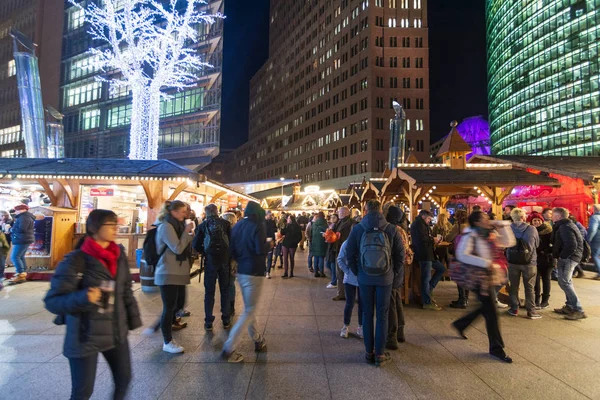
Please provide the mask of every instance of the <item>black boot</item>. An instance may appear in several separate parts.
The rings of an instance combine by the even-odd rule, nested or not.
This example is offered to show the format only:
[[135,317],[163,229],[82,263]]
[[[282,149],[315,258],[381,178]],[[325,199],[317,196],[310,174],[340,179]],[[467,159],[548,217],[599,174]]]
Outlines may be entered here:
[[402,343],[406,342],[406,340],[404,332],[404,327],[402,326],[398,328],[397,337],[398,342]]

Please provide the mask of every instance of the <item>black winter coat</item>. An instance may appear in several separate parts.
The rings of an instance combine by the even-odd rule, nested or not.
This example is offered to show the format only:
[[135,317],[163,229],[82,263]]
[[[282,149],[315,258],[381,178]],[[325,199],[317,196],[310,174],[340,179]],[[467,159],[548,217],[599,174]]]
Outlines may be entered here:
[[410,231],[412,242],[412,247],[415,254],[414,255],[415,260],[419,262],[436,260],[436,257],[434,249],[434,240],[431,229],[422,217],[418,216],[412,224],[411,223]]
[[254,276],[265,276],[266,256],[271,249],[270,245],[266,242],[266,233],[264,221],[257,221],[252,217],[246,217],[234,225],[232,231],[230,247],[232,257],[238,264],[238,274]]
[[536,228],[540,239],[539,245],[537,249],[537,266],[540,267],[547,268],[553,266],[552,245],[551,239],[553,230],[552,231],[552,226],[548,223],[544,223]]
[[222,231],[227,237],[231,247],[231,224],[227,221],[216,216],[210,216],[205,219],[196,229],[194,238],[192,242],[192,247],[200,254],[205,255],[208,263],[212,265],[217,264],[225,265],[229,264],[230,253],[229,249],[222,249],[221,254],[215,254],[207,255],[204,248],[204,243],[209,225],[215,224],[221,227]]
[[[63,353],[68,358],[82,358],[111,349],[127,340],[128,332],[142,326],[138,306],[132,292],[130,271],[125,251],[121,246],[121,255],[118,261],[117,273],[115,279],[114,306],[114,312],[109,314],[102,314],[98,312],[98,306],[89,302],[87,297],[88,287],[99,287],[102,281],[113,279],[108,270],[98,259],[79,250],[67,254],[56,270],[51,282],[51,287],[44,300],[47,311],[56,314],[61,314],[65,316],[66,332]],[[78,277],[77,270],[83,271],[82,277]]]
[[282,242],[282,245],[287,248],[297,248],[299,243],[302,239],[302,232],[300,227],[297,223],[289,224],[283,229],[281,233],[285,236]]
[[265,220],[266,230],[266,237],[268,238],[272,238],[274,242],[277,231],[277,223],[272,219],[268,220]]
[[568,259],[580,263],[583,256],[583,238],[576,225],[568,219],[563,219],[554,223],[553,228],[554,231],[552,239],[553,245],[553,258]]
[[13,225],[11,230],[12,244],[18,245],[22,245],[31,244],[35,242],[34,235],[34,223],[35,219],[34,215],[29,212],[24,212],[20,214],[15,216],[15,221]]

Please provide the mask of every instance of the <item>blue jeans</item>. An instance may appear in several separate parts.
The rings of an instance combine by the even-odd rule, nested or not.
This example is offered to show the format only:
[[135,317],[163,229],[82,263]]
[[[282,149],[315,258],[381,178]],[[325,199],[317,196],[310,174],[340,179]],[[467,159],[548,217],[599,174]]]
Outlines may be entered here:
[[344,284],[346,296],[346,301],[344,311],[344,325],[348,326],[350,325],[354,304],[356,298],[358,301],[358,325],[362,327],[363,321],[363,308],[360,295],[360,291],[358,287],[348,284]]
[[230,310],[229,308],[230,314],[231,316],[231,314],[235,308],[235,304],[236,290],[235,285],[236,279],[236,275],[232,274],[230,276],[229,294]]
[[20,274],[26,272],[27,270],[25,255],[30,245],[31,244],[13,244],[13,247],[11,255],[11,259],[16,269],[16,273]]
[[[312,254],[309,249],[308,258],[308,266],[309,270],[313,268],[313,258]],[[310,248],[310,245],[309,246]]]
[[270,271],[272,267],[273,259],[274,249],[273,249],[267,253],[267,270],[266,272],[270,274]]
[[205,290],[205,297],[204,301],[205,311],[205,322],[212,323],[215,319],[213,313],[217,280],[219,281],[219,285],[221,306],[222,319],[225,323],[230,321],[230,301],[229,297],[230,283],[230,268],[228,264],[222,265],[215,265],[207,264],[205,270],[204,282]]
[[331,285],[337,285],[337,277],[336,275],[337,271],[337,267],[335,261],[334,262],[328,261],[327,264],[327,269],[328,267],[331,271]]
[[319,272],[324,274],[324,269],[325,257],[323,256],[314,256],[314,266],[315,272]]
[[573,285],[572,278],[573,272],[578,263],[574,261],[567,259],[559,259],[557,267],[558,277],[558,283],[561,289],[565,292],[566,298],[566,305],[573,310],[576,311],[582,312],[583,310],[579,301]]
[[261,294],[263,283],[265,278],[261,276],[254,276],[238,274],[237,279],[239,283],[244,304],[244,311],[231,330],[228,339],[224,345],[223,350],[227,352],[231,352],[236,349],[239,342],[242,331],[247,325],[249,335],[252,340],[256,342],[261,340],[262,336],[257,328],[256,317],[256,306]]
[[[383,355],[388,333],[388,315],[392,289],[392,285],[384,286],[372,286],[359,284],[360,295],[363,307],[363,325],[364,341],[366,353],[375,353],[375,355]],[[376,315],[376,319],[375,326],[373,319]]]
[[[421,270],[421,281],[422,303],[425,304],[431,304],[431,293],[437,285],[443,276],[445,268],[441,262],[437,260],[433,261],[421,261],[419,262]],[[435,272],[432,278],[431,274],[433,268]]]

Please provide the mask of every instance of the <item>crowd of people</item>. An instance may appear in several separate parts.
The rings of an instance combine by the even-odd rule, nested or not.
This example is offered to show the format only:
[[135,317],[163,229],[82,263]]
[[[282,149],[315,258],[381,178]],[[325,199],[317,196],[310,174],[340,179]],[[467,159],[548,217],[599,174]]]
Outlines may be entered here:
[[[442,309],[433,296],[435,289],[448,269],[458,288],[458,298],[449,307],[464,309],[468,307],[469,293],[475,293],[479,306],[451,324],[461,338],[467,339],[466,330],[480,314],[485,318],[491,357],[509,363],[513,360],[506,354],[498,320],[498,293],[505,284],[510,294],[508,314],[518,317],[520,308],[519,287],[521,279],[525,290],[525,308],[529,319],[541,319],[541,311],[549,307],[552,271],[556,269],[558,282],[566,297],[565,306],[553,310],[569,320],[587,318],[573,286],[573,273],[584,258],[586,242],[597,266],[600,255],[600,205],[596,206],[585,238],[564,207],[527,214],[519,208],[508,207],[501,221],[480,210],[458,210],[449,218],[441,213],[434,226],[431,211],[421,210],[413,222],[400,207],[371,200],[366,203],[362,213],[353,215],[345,206],[327,216],[324,212],[295,215],[282,213],[278,217],[251,201],[243,212],[227,212],[220,215],[215,204],[207,205],[203,219],[195,219],[187,203],[175,200],[165,203],[144,246],[146,260],[155,266],[155,283],[160,289],[163,308],[161,318],[144,332],[150,335],[161,329],[164,352],[181,353],[186,350],[174,340],[173,331],[187,328],[184,318],[191,314],[185,308],[186,289],[196,254],[203,258],[204,270],[204,330],[212,331],[215,323],[214,307],[217,282],[219,286],[222,326],[229,333],[221,353],[222,360],[236,364],[244,359],[238,348],[242,333],[246,328],[257,352],[266,351],[267,341],[257,328],[256,310],[265,282],[275,276],[275,270],[282,269],[281,279],[294,279],[296,250],[306,248],[309,272],[316,278],[328,278],[326,288],[336,291],[333,301],[345,301],[340,337],[349,338],[354,310],[358,302],[356,335],[364,340],[366,362],[380,366],[392,359],[389,350],[397,350],[406,339],[402,295],[406,270],[419,270],[417,295],[424,310],[438,311]],[[74,251],[64,258],[56,270],[44,302],[48,310],[57,315],[57,323],[67,325],[64,352],[71,365],[73,399],[89,398],[93,391],[98,354],[103,352],[115,379],[115,399],[124,398],[131,378],[131,364],[127,332],[141,326],[140,314],[132,291],[127,258],[122,248],[116,244],[117,218],[113,211],[95,210],[88,217],[85,236]],[[239,285],[244,307],[235,322],[235,280]]]

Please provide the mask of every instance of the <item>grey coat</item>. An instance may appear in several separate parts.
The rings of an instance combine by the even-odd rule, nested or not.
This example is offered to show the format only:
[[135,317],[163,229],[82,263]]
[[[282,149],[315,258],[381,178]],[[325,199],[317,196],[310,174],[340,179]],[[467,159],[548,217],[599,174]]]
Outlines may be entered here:
[[511,224],[511,228],[516,239],[520,239],[529,245],[529,248],[533,250],[532,255],[531,261],[529,265],[537,265],[537,254],[536,249],[539,247],[540,241],[539,235],[537,229],[533,226],[525,222],[515,223],[514,222]]
[[186,285],[190,283],[190,273],[191,267],[190,260],[181,261],[177,261],[177,255],[183,253],[193,240],[192,234],[183,233],[179,239],[173,226],[169,223],[165,221],[158,221],[154,224],[157,225],[156,246],[159,255],[167,246],[166,250],[156,266],[154,279],[156,285]]

